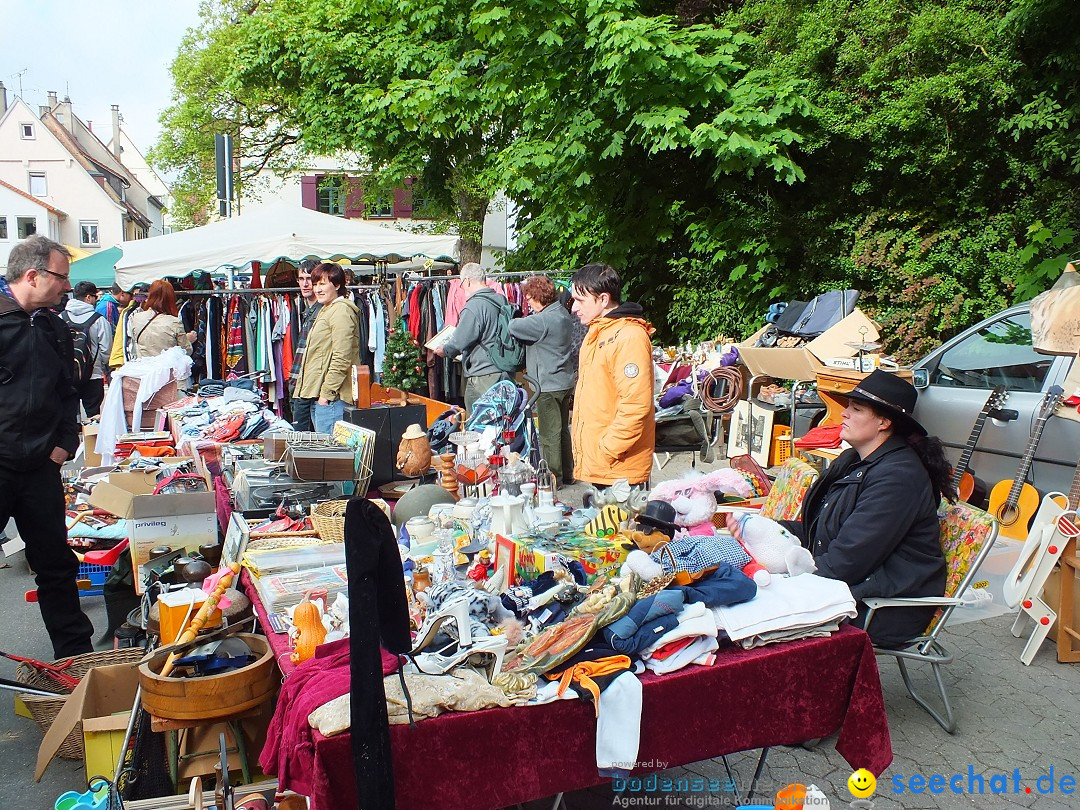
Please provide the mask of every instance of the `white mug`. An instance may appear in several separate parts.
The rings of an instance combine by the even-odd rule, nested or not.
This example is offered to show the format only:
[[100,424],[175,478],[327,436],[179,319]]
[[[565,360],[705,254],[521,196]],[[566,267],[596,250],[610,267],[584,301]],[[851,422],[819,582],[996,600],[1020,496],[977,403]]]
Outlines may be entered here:
[[430,518],[423,516],[416,516],[407,520],[405,524],[405,528],[409,535],[411,544],[416,544],[423,543],[431,537],[435,528],[434,522]]
[[556,524],[561,522],[563,518],[563,511],[561,507],[555,506],[537,506],[534,511],[540,525],[552,524]]

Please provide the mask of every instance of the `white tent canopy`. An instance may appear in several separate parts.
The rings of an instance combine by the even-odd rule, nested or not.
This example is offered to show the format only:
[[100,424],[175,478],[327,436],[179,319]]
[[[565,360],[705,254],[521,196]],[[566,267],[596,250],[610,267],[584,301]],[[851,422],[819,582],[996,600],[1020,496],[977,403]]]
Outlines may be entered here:
[[185,231],[148,239],[122,242],[123,256],[116,264],[116,281],[124,290],[168,276],[182,277],[198,271],[214,272],[229,268],[240,268],[257,260],[267,267],[280,258],[294,260],[347,258],[354,261],[371,260],[398,262],[418,257],[454,262],[459,260],[459,238],[453,235],[418,235],[362,221],[349,220],[286,204],[263,206],[241,216]]

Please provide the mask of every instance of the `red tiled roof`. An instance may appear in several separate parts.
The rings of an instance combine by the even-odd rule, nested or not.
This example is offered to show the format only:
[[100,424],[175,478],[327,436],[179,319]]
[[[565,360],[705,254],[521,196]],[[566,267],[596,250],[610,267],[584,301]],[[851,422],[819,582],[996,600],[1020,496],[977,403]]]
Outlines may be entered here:
[[66,218],[66,213],[44,202],[38,198],[0,179],[0,185],[20,195],[25,198],[38,204],[47,209],[51,212],[62,218]]

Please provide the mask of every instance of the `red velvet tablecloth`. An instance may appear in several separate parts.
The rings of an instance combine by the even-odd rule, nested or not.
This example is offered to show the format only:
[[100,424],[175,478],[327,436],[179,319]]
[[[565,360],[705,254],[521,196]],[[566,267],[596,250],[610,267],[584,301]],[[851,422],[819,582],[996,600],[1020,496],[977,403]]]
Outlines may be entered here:
[[[642,675],[643,705],[638,762],[678,766],[738,751],[803,742],[840,732],[835,748],[851,766],[881,774],[892,761],[891,738],[873,648],[865,632],[847,626],[834,636],[772,645],[750,651],[722,647],[714,667],[693,666],[665,676]],[[391,726],[397,808],[492,809],[602,784],[595,765],[595,720],[592,705],[577,701],[558,701],[551,704],[448,714],[416,724]],[[311,796],[313,810],[356,806],[349,733],[327,738],[315,733],[314,751],[297,751],[304,760],[293,771],[311,776],[309,783],[285,786]],[[263,619],[265,614],[245,574],[240,578]],[[270,640],[275,649],[288,642],[280,635]],[[278,656],[284,672],[291,670],[287,657]],[[483,790],[477,790],[476,774],[483,773]],[[656,765],[641,772],[664,769]]]

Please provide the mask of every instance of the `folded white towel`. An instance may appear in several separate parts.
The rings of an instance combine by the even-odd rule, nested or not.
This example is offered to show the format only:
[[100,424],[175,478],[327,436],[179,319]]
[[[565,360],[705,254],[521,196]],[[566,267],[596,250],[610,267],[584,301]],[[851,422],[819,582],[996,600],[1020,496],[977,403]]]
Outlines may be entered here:
[[734,641],[765,633],[799,627],[809,627],[845,617],[854,618],[857,612],[855,602],[846,583],[812,574],[804,574],[794,577],[774,577],[770,586],[758,589],[757,597],[745,603],[712,609],[718,626]]

